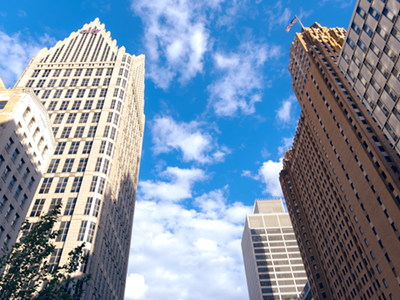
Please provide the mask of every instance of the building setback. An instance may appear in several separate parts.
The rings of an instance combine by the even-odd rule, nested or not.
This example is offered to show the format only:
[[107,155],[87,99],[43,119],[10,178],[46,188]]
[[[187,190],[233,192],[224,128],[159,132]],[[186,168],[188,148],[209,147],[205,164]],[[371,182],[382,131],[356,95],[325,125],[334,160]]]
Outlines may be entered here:
[[8,252],[16,240],[23,221],[27,213],[35,193],[55,146],[55,142],[47,112],[37,97],[30,90],[14,89],[7,89],[0,77],[0,192],[0,257]]
[[256,200],[255,202],[253,214],[247,215],[242,240],[242,249],[249,295],[250,300],[296,300],[301,293],[307,281],[306,276],[290,219],[288,213],[285,212],[282,200]]
[[50,49],[43,49],[32,59],[15,85],[18,88],[31,88],[40,99],[49,112],[57,145],[48,167],[36,193],[34,202],[28,214],[28,222],[37,222],[40,215],[47,212],[57,203],[62,203],[61,216],[56,227],[61,233],[55,241],[56,250],[50,259],[53,264],[66,264],[69,252],[77,246],[85,242],[85,252],[89,258],[76,274],[89,273],[93,275],[85,289],[85,299],[123,299],[124,295],[140,160],[145,118],[144,113],[144,55],[136,56],[127,54],[124,47],[119,48],[98,18],[94,20]]
[[291,48],[289,69],[293,78],[293,89],[302,108],[302,111],[292,149],[285,154],[283,169],[280,174],[280,181],[306,270],[312,293],[314,299],[395,299],[400,293],[400,261],[398,257],[400,246],[400,215],[399,180],[400,160],[387,137],[382,132],[375,121],[336,64],[346,31],[338,28],[329,29],[316,23],[296,34]]
[[400,153],[400,144],[398,143],[400,135],[400,105],[398,100],[400,93],[400,63],[399,59],[400,43],[400,23],[398,19],[398,13],[400,9],[400,3],[395,0],[382,1],[358,0],[351,19],[346,37],[338,62],[340,69],[345,73],[346,77],[360,96],[363,102],[374,117],[378,124],[379,129],[387,135],[393,147]]

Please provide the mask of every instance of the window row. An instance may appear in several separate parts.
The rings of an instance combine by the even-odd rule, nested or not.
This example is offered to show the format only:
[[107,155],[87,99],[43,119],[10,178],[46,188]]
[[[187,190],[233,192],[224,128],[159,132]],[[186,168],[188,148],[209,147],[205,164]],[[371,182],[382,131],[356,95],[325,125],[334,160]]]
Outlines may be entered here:
[[[72,113],[68,114],[64,113],[57,113],[59,114],[55,114],[54,113],[55,117],[53,121],[53,125],[57,125],[62,123],[62,122],[65,116],[66,118],[66,124],[72,124],[76,121],[77,113]],[[79,123],[86,123],[88,122],[90,113],[81,113],[79,119]],[[100,112],[96,112],[92,114],[91,123],[98,123],[100,118],[101,114]]]
[[[82,76],[80,75],[84,74],[84,76],[91,76],[93,75],[98,76],[102,76],[104,72],[106,69],[105,76],[111,76],[113,72],[113,68],[107,68],[109,69],[101,68],[97,69],[95,73],[93,68],[89,68],[91,69],[76,69],[73,75],[75,77]],[[62,69],[51,70],[47,69],[48,70],[35,70],[32,75],[32,77],[37,78],[41,73],[41,77],[50,77],[51,72],[52,73],[52,77],[59,77],[61,74]],[[63,77],[69,77],[72,73],[73,69],[65,69],[63,75]]]
[[[72,127],[64,127],[59,138],[81,138],[84,136],[85,126],[78,126],[76,129],[74,135],[73,133],[73,137],[71,134],[72,130]],[[90,126],[87,133],[87,137],[94,137],[96,133],[97,127],[98,126]],[[58,134],[59,127],[54,127],[52,128],[54,136],[57,137],[57,132]]]
[[[25,86],[25,87],[29,88],[33,87],[38,88],[43,88],[47,87],[49,88],[60,87],[60,88],[68,86],[69,87],[75,87],[80,86],[82,87],[95,86],[99,86],[101,85],[100,78],[94,78],[91,82],[91,84],[88,83],[90,79],[86,78],[87,79],[82,79],[80,85],[78,85],[78,79],[72,79],[69,83],[69,85],[67,85],[68,79],[61,79],[57,86],[57,81],[56,79],[52,79],[48,81],[47,86],[46,84],[47,80],[43,79],[37,81],[33,80],[29,80]],[[109,86],[111,78],[104,78],[102,86]],[[43,99],[44,95],[42,95]]]
[[[98,100],[96,105],[97,106],[93,107],[94,102],[93,100],[89,100],[85,101],[83,108],[81,108],[82,102],[81,100],[77,100],[73,102],[71,103],[73,103],[71,109],[71,110],[88,109],[102,109],[104,105],[104,100]],[[56,101],[51,101],[47,109],[48,111],[52,111],[56,110],[57,105],[60,103],[58,110],[68,110],[69,104],[70,106],[71,101],[64,101],[60,102]]]
[[[102,98],[106,97],[108,89],[106,88],[102,88],[104,89],[83,89],[75,90],[77,89],[59,90],[34,90],[35,95],[39,97],[39,95],[41,99],[47,99],[51,98],[52,93],[54,92],[53,99],[66,98],[83,98],[87,95],[88,98],[93,98],[98,97]],[[63,91],[66,91],[65,95],[63,96]],[[97,91],[99,91],[100,90],[99,96],[98,94],[97,96]],[[76,95],[75,91],[77,91]],[[88,93],[85,92],[88,91]]]

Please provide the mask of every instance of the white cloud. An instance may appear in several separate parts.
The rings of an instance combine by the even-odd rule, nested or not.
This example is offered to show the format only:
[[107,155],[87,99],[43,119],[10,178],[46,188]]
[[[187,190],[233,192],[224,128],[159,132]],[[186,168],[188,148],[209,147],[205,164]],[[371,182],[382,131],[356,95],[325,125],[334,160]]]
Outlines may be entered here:
[[161,178],[164,178],[170,182],[148,180],[139,182],[139,194],[141,199],[149,200],[177,201],[187,199],[192,197],[192,188],[195,182],[205,180],[207,177],[203,170],[194,168],[190,169],[181,169],[177,167],[167,167],[167,169],[159,174]]
[[243,114],[248,115],[255,112],[255,103],[261,101],[262,94],[261,91],[264,87],[264,81],[262,73],[262,69],[265,63],[268,59],[280,57],[280,47],[276,46],[270,46],[266,44],[257,44],[253,42],[247,42],[240,45],[238,53],[225,53],[219,52],[214,55],[215,66],[222,74],[221,78],[208,87],[210,94],[210,103],[218,116],[234,116],[239,109]]
[[297,101],[296,97],[293,95],[290,96],[290,97],[282,101],[282,103],[281,107],[277,111],[277,116],[276,114],[277,119],[285,123],[290,123],[294,121],[292,114],[293,114],[293,108],[294,105]]
[[282,158],[277,162],[275,162],[271,160],[268,161],[263,163],[263,164],[259,170],[259,174],[261,179],[266,185],[264,192],[273,196],[279,197],[283,197],[283,195],[280,184],[279,179],[279,174],[283,167],[283,158]]
[[247,170],[243,170],[241,176],[244,177],[248,177],[255,180],[260,180],[260,176],[258,174],[254,175],[253,175],[251,171]]
[[270,18],[269,19],[269,31],[273,30],[275,26],[282,27],[286,27],[294,16],[289,8],[283,8],[282,3],[282,1],[278,1],[274,6],[272,11],[268,11],[267,14],[269,14]]
[[[128,274],[139,281],[138,286],[142,287],[144,283],[147,288],[140,298],[132,296],[132,289],[126,288],[126,299],[154,299],[217,300],[222,299],[243,300],[248,299],[248,295],[241,250],[241,239],[245,215],[251,213],[252,207],[236,202],[232,204],[227,203],[228,186],[202,195],[193,200],[191,210],[175,203],[138,200],[136,204]],[[142,277],[134,277],[134,273]]]
[[13,35],[9,35],[1,30],[0,32],[0,75],[7,86],[13,85],[33,56],[37,54],[44,47],[55,44],[56,40],[48,35],[46,34],[37,41],[33,40],[30,36],[25,36],[21,33],[17,33]]
[[128,274],[126,282],[125,299],[141,299],[144,295],[147,290],[148,290],[148,286],[145,284],[145,280],[143,276],[142,275],[131,273],[133,274]]
[[202,128],[207,124],[201,122],[193,121],[189,123],[177,122],[169,116],[162,117],[156,117],[151,124],[153,147],[152,147],[154,154],[168,153],[174,150],[178,150],[182,152],[182,158],[184,162],[195,161],[202,164],[209,163],[220,162],[224,160],[226,154],[230,153],[229,149],[225,146],[220,147],[214,138]]
[[283,144],[282,146],[278,147],[278,152],[279,156],[283,156],[286,151],[290,149],[293,143],[294,137],[293,135],[292,137],[286,138],[284,137],[282,138]]

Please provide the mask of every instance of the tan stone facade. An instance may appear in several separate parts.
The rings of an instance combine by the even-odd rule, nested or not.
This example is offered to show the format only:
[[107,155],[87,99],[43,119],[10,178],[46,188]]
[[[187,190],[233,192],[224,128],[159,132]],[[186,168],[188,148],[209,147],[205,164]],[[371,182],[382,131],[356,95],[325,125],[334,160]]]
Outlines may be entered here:
[[400,293],[400,261],[398,255],[400,248],[400,213],[399,182],[400,160],[389,139],[382,132],[336,64],[346,33],[344,29],[328,29],[316,23],[309,28],[305,28],[297,34],[291,48],[291,60],[289,68],[293,78],[293,89],[302,108],[302,112],[292,149],[285,154],[284,167],[280,175],[280,181],[302,255],[314,299],[396,299]]
[[61,233],[56,242],[56,250],[52,258],[54,263],[65,264],[69,252],[79,244],[86,242],[85,250],[89,257],[87,264],[82,266],[77,274],[88,273],[92,274],[92,278],[85,288],[85,299],[123,299],[130,245],[145,118],[144,113],[144,55],[134,56],[126,53],[124,47],[119,48],[101,23],[96,19],[51,48],[41,50],[31,61],[17,82],[16,87],[30,88],[40,98],[49,113],[57,146],[35,196],[35,201],[28,214],[29,222],[36,222],[41,214],[45,213],[57,203],[62,203],[62,210],[57,227]]

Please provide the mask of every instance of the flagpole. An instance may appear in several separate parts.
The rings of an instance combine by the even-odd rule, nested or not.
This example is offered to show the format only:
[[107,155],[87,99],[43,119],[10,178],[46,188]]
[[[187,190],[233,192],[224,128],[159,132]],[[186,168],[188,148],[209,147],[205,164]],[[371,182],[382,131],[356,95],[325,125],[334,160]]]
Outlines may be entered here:
[[298,17],[297,16],[296,14],[295,16],[296,18],[299,22],[302,27],[303,29],[304,27],[302,23]]

